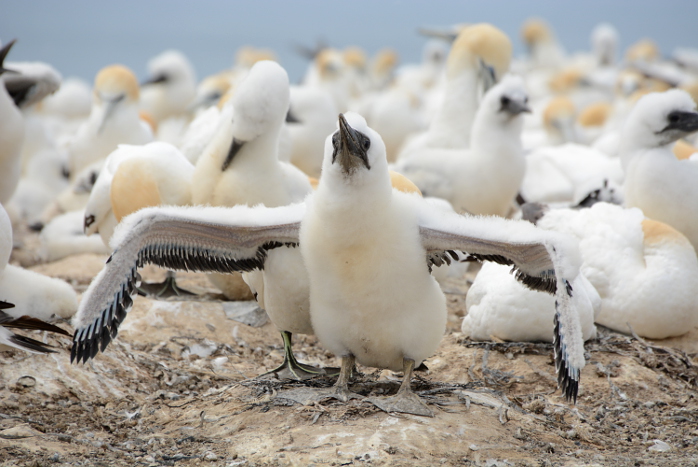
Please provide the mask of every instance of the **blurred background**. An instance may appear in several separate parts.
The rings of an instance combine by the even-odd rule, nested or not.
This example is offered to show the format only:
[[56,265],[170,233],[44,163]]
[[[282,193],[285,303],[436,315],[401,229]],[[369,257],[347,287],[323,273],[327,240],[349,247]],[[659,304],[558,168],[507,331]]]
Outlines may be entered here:
[[416,32],[419,27],[449,26],[458,23],[492,22],[512,38],[517,56],[525,52],[518,32],[527,17],[536,16],[548,20],[567,52],[588,50],[590,32],[599,22],[610,22],[620,33],[620,52],[641,38],[652,37],[665,55],[677,46],[698,46],[698,1],[692,0],[613,0],[560,1],[556,0],[510,1],[399,0],[373,1],[266,0],[239,2],[216,0],[191,1],[179,0],[122,0],[118,2],[97,2],[90,0],[0,0],[0,40],[19,39],[12,53],[12,61],[37,60],[50,63],[65,76],[78,76],[91,82],[99,68],[112,63],[122,63],[132,68],[139,77],[145,77],[147,60],[166,49],[175,48],[185,53],[194,65],[199,79],[233,64],[236,49],[243,45],[272,48],[294,82],[300,80],[309,62],[295,51],[297,45],[312,47],[320,40],[333,47],[360,46],[371,54],[383,47],[392,47],[399,53],[400,63],[419,62],[425,39]]

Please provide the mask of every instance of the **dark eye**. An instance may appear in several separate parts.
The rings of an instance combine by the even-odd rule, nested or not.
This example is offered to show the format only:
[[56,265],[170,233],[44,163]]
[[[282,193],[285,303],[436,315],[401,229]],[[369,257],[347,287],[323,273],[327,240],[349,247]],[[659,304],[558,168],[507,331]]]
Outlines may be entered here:
[[366,152],[370,147],[371,143],[369,138],[365,138],[363,141],[362,146],[363,144],[363,148]]
[[677,123],[679,120],[680,119],[678,115],[673,113],[670,113],[668,117],[668,121],[671,123]]
[[502,107],[506,107],[509,106],[510,102],[510,100],[507,96],[503,96],[501,99],[501,101]]

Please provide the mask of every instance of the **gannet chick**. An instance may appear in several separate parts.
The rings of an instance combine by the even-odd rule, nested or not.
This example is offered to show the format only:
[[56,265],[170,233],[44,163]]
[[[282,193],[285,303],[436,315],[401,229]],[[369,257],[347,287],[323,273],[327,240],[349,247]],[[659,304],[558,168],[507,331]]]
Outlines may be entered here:
[[[0,125],[0,204],[8,203],[19,182],[21,169],[21,162],[20,157],[25,134],[24,120],[21,113],[6,90],[5,86],[0,83],[0,121],[3,125]],[[10,71],[4,67],[5,58],[15,42],[14,40],[4,45],[0,50],[0,79]]]
[[572,289],[569,282],[578,275],[576,245],[560,234],[542,231],[523,221],[460,216],[434,207],[417,195],[392,190],[383,142],[356,113],[340,117],[340,129],[327,140],[322,176],[317,190],[304,203],[276,208],[236,206],[232,208],[147,208],[124,219],[115,239],[113,255],[86,292],[74,322],[76,329],[70,360],[86,361],[105,349],[131,305],[139,265],[151,263],[195,270],[225,272],[266,268],[272,252],[300,243],[310,280],[311,314],[315,331],[323,343],[342,357],[342,371],[332,394],[344,399],[350,396],[347,387],[353,362],[406,371],[401,389],[395,398],[370,400],[386,410],[431,415],[431,411],[410,391],[411,370],[435,350],[445,329],[446,303],[437,283],[429,273],[429,264],[442,265],[453,250],[463,251],[472,258],[513,265],[517,279],[534,289],[555,293],[557,301],[555,352],[558,380],[567,399],[576,399],[580,371],[584,364],[583,344],[577,312],[571,306]]
[[[434,352],[445,330],[446,308],[444,296],[423,260],[437,249],[454,247],[479,257],[477,252],[462,244],[455,247],[469,235],[475,235],[492,248],[494,244],[485,224],[501,220],[466,218],[435,208],[420,197],[391,189],[384,146],[380,137],[356,114],[349,113],[346,117],[340,115],[339,130],[327,140],[323,172],[317,191],[307,202],[308,209],[301,225],[300,244],[311,281],[311,315],[314,329],[321,343],[342,359],[342,370],[334,390],[340,398],[350,397],[347,385],[354,360],[368,366],[406,371],[398,395],[385,399],[370,399],[385,411],[401,411],[426,415],[431,413],[410,390],[410,379],[413,368]],[[441,241],[437,245],[430,243],[438,237]]]
[[698,130],[698,114],[695,110],[696,105],[687,92],[680,90],[672,90],[662,93],[652,93],[640,98],[626,121],[621,137],[620,155],[625,173],[624,191],[626,207],[640,207],[646,217],[666,223],[685,235],[694,247],[698,248],[698,185],[698,159],[678,160],[672,152],[672,146],[675,141]]
[[[691,244],[681,233],[664,223],[645,218],[638,208],[627,209],[606,203],[597,203],[589,209],[574,210],[566,209],[545,209],[537,223],[539,227],[569,234],[578,238],[582,262],[581,270],[601,296],[601,308],[596,317],[596,322],[615,330],[626,333],[633,331],[641,336],[658,339],[685,334],[698,324],[698,305],[694,298],[694,292],[698,286],[698,259]],[[524,213],[531,211],[524,205]]]
[[344,111],[349,107],[350,93],[350,89],[348,79],[345,68],[344,58],[341,52],[335,49],[325,48],[316,55],[307,72],[303,81],[303,85],[311,87],[317,87],[325,91],[330,94],[338,111]]
[[45,276],[41,274],[8,264],[12,248],[12,228],[10,220],[4,208],[0,204],[0,298],[14,304],[22,314],[45,321],[51,321],[57,318],[69,318],[77,311],[77,295],[70,285],[61,280]]
[[483,23],[464,28],[453,44],[448,56],[446,68],[446,80],[443,97],[440,108],[431,123],[427,132],[407,142],[397,159],[408,158],[414,152],[418,152],[426,148],[466,149],[470,146],[472,127],[481,98],[486,91],[499,81],[509,68],[512,52],[512,46],[508,37],[502,31],[489,24]]
[[[254,64],[245,79],[238,84],[231,105],[221,118],[221,124],[213,140],[197,163],[192,186],[193,203],[217,206],[254,205],[261,204],[271,207],[302,201],[312,189],[307,176],[291,164],[278,160],[279,135],[289,110],[289,85],[287,72],[274,61],[261,61]],[[299,250],[271,250],[263,271],[249,272],[243,278],[284,338],[285,362],[272,372],[294,378],[304,378],[322,371],[296,362],[291,349],[291,333],[313,334],[309,314],[307,277]],[[234,298],[240,293],[238,283],[230,275],[214,274],[209,276],[211,282],[223,291],[226,296]]]
[[591,35],[591,43],[593,52],[597,62],[597,66],[602,67],[609,67],[616,64],[619,35],[615,27],[608,23],[601,23],[594,28]]
[[110,253],[110,248],[104,244],[99,235],[85,235],[83,231],[84,212],[80,210],[75,210],[56,216],[41,229],[40,237],[41,245],[39,251],[39,256],[43,262],[52,262],[76,254],[89,253],[105,255]]
[[338,111],[330,95],[325,91],[317,87],[299,86],[291,86],[290,91],[290,107],[286,122],[292,144],[290,158],[290,162],[308,175],[318,178],[320,174],[324,152],[324,143],[326,136],[334,130],[334,121]]
[[149,78],[142,83],[141,108],[147,111],[158,123],[168,118],[179,116],[186,112],[196,95],[196,75],[190,62],[181,52],[174,50],[168,50],[153,58],[148,63]]
[[79,172],[92,163],[104,159],[121,144],[145,144],[153,140],[153,136],[150,127],[140,119],[138,111],[139,89],[135,75],[127,68],[121,65],[111,65],[100,70],[95,79],[92,110],[88,119],[80,128],[69,146],[71,176],[75,177]]
[[6,310],[10,310],[16,306],[13,304],[0,300],[0,350],[8,347],[15,348],[27,351],[31,353],[50,353],[55,352],[50,346],[34,339],[15,334],[11,329],[44,330],[70,336],[68,332],[57,326],[44,322],[39,319],[24,315],[16,317],[8,313]]
[[471,149],[424,148],[419,153],[415,152],[396,163],[396,170],[404,174],[418,186],[425,196],[439,197],[448,200],[457,212],[506,216],[518,191],[524,175],[525,161],[521,144],[521,133],[523,122],[522,113],[530,111],[527,104],[528,97],[521,78],[508,75],[485,95],[473,125]]
[[[549,325],[555,314],[555,299],[548,294],[525,288],[510,272],[510,267],[493,263],[484,263],[467,293],[465,302],[467,313],[462,322],[461,331],[470,339],[482,341],[496,339],[511,341],[540,341],[553,342],[555,335]],[[572,302],[579,315],[582,332],[582,336],[585,341],[596,337],[595,317],[601,308],[601,297],[584,275],[580,273],[572,283],[573,291],[583,290],[585,293],[573,294]]]

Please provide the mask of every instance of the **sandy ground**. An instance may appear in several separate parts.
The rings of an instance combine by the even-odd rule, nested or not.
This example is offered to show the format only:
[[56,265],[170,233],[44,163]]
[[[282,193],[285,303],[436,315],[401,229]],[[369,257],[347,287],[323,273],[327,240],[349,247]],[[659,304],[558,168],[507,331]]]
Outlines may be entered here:
[[[256,377],[282,361],[281,339],[270,322],[255,328],[232,319],[236,304],[225,304],[201,274],[184,274],[180,284],[203,295],[190,301],[154,301],[139,296],[110,348],[85,365],[69,364],[70,339],[39,334],[31,336],[57,346],[58,353],[41,356],[12,351],[0,352],[0,466],[120,465],[169,466],[365,465],[564,466],[698,466],[698,330],[669,341],[648,342],[601,329],[599,339],[586,343],[588,365],[584,368],[578,405],[565,403],[556,387],[551,344],[477,343],[465,340],[459,331],[467,285],[465,278],[446,285],[450,325],[436,354],[425,362],[430,370],[418,374],[412,385],[435,413],[433,418],[385,413],[362,398],[345,403],[330,399],[304,406],[289,399],[300,388],[330,387],[332,378],[319,378],[302,383]],[[69,282],[81,293],[104,263],[104,256],[83,255],[31,268]],[[402,375],[362,367],[350,389],[364,396],[396,393]],[[294,336],[298,359],[313,364],[338,367],[338,361],[311,336]],[[12,261],[27,265],[34,263],[30,237],[14,253]],[[145,269],[146,280],[164,276],[161,270]]]

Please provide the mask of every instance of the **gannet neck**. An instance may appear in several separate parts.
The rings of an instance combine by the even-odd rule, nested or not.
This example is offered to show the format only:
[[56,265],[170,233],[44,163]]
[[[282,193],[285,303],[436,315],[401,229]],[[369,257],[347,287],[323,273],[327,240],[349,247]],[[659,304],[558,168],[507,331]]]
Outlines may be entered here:
[[440,108],[429,128],[428,133],[429,145],[450,148],[467,148],[470,144],[471,129],[479,103],[478,83],[479,83],[477,70],[470,68],[462,71],[457,75],[448,79]]

